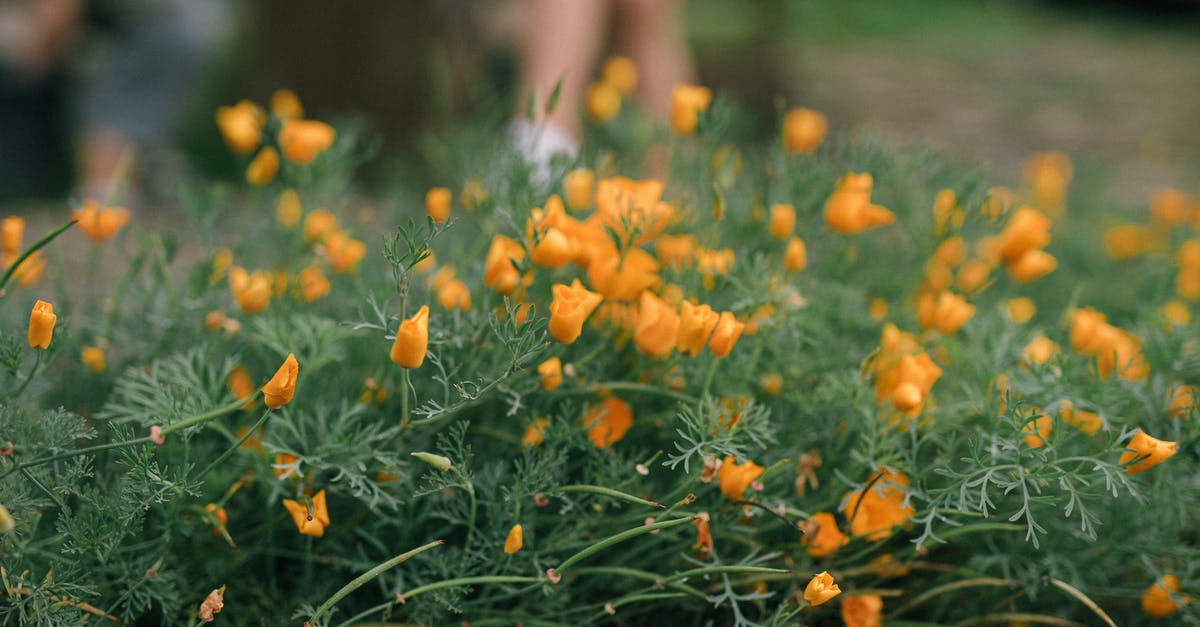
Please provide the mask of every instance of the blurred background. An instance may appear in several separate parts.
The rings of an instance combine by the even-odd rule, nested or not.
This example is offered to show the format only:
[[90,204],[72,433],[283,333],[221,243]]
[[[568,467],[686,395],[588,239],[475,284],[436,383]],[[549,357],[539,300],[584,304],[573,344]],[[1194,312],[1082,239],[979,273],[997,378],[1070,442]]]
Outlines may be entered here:
[[[381,141],[381,155],[364,172],[368,187],[381,184],[402,164],[419,162],[420,139],[483,111],[519,111],[522,47],[551,34],[530,32],[537,21],[527,0],[401,2],[372,0],[332,4],[321,0],[0,0],[0,210],[23,213],[36,206],[57,207],[97,192],[128,142],[139,145],[136,181],[145,198],[170,197],[170,182],[186,171],[235,179],[241,176],[214,127],[214,109],[247,98],[263,104],[281,86],[298,92],[308,115],[322,120],[357,116]],[[965,162],[986,167],[998,185],[1016,182],[1025,156],[1040,150],[1062,150],[1119,205],[1142,208],[1155,187],[1171,186],[1194,192],[1200,177],[1200,0],[1149,1],[951,0],[685,0],[676,21],[684,44],[694,58],[695,79],[747,106],[752,134],[766,137],[776,132],[780,110],[793,105],[823,110],[835,132],[871,133],[906,143],[920,143]],[[594,77],[604,56],[621,52],[619,34],[603,38],[595,66],[581,70],[586,81]],[[557,0],[579,11],[591,11],[598,0]]]

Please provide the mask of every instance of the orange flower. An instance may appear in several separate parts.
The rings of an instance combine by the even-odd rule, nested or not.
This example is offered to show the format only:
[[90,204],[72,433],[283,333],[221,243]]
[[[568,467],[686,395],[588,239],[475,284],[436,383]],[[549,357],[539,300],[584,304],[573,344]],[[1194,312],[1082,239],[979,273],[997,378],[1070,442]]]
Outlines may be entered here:
[[1022,358],[1027,364],[1038,365],[1044,364],[1060,352],[1057,344],[1044,336],[1040,335],[1029,342],[1022,351]]
[[506,538],[503,549],[504,553],[511,555],[519,551],[523,546],[523,527],[519,524],[515,524],[510,530]]
[[942,335],[951,335],[961,328],[975,314],[975,306],[967,303],[963,297],[952,293],[947,290],[938,295],[934,312],[934,325]]
[[694,235],[682,235],[676,236],[662,235],[655,240],[654,245],[658,261],[665,265],[673,265],[677,267],[685,267],[691,264],[694,258],[697,245],[697,241]]
[[566,175],[563,182],[564,195],[567,207],[573,211],[580,211],[592,205],[595,185],[595,176],[591,169],[576,169]]
[[868,314],[874,321],[882,321],[887,317],[889,309],[887,301],[880,297],[876,297],[868,304]]
[[642,291],[640,299],[634,336],[634,341],[639,351],[651,357],[663,357],[669,354],[676,344],[679,334],[680,318],[674,307],[647,291]]
[[721,313],[708,344],[710,350],[716,357],[721,358],[727,356],[736,343],[745,327],[745,323],[737,321],[731,312],[726,311]]
[[687,135],[694,132],[698,124],[698,114],[707,109],[712,100],[713,95],[710,89],[702,86],[682,85],[674,86],[671,94],[670,111],[670,124],[675,133],[682,135]]
[[258,147],[261,141],[262,128],[265,122],[265,117],[261,109],[250,100],[243,100],[232,106],[225,106],[219,107],[216,113],[216,121],[219,130],[226,144],[231,151],[240,154],[250,153]]
[[958,265],[964,261],[967,252],[967,248],[964,239],[958,236],[954,236],[946,239],[941,242],[935,250],[933,256],[941,261],[948,266],[953,267]]
[[1150,212],[1155,221],[1161,222],[1170,225],[1184,224],[1191,217],[1190,200],[1187,194],[1177,189],[1164,187],[1156,190],[1151,197],[1150,204]]
[[792,108],[784,118],[782,128],[782,141],[784,149],[788,154],[805,153],[812,153],[822,142],[827,130],[827,121],[824,115],[816,111],[804,108]]
[[791,272],[797,272],[805,269],[807,265],[807,255],[805,242],[801,238],[794,237],[789,240],[784,255],[784,265],[785,269]]
[[807,585],[804,592],[804,599],[808,602],[810,606],[817,606],[825,603],[841,593],[840,589],[828,572],[821,572],[813,577]]
[[1185,303],[1178,301],[1170,301],[1165,303],[1159,308],[1158,312],[1164,323],[1164,330],[1170,331],[1172,327],[1183,327],[1191,324],[1191,314],[1189,308]]
[[1054,271],[1057,266],[1057,261],[1052,255],[1040,250],[1029,250],[1007,266],[1010,277],[1018,283],[1028,283],[1036,280]]
[[972,260],[961,267],[956,275],[955,286],[961,291],[967,293],[973,293],[985,287],[992,268],[985,262],[978,260]]
[[[624,239],[629,237],[633,229],[640,235],[633,240],[636,245],[650,241],[664,230],[674,213],[670,205],[660,201],[664,187],[662,182],[656,179],[635,180],[624,177],[609,177],[597,181],[595,196],[596,211],[586,222],[600,227],[607,226]],[[609,239],[601,230],[597,232],[607,244]]]
[[508,237],[498,234],[494,235],[485,259],[483,283],[487,286],[502,294],[509,294],[513,292],[520,282],[520,274],[513,262],[521,262],[525,256],[525,250],[518,242]]
[[321,240],[329,233],[337,229],[337,222],[336,218],[332,213],[325,209],[313,209],[305,218],[303,227],[304,235],[304,242],[311,243]]
[[272,114],[283,119],[302,119],[304,116],[304,111],[300,100],[294,91],[285,88],[274,91],[270,99],[269,104]]
[[[46,261],[40,249],[33,252],[23,260],[19,266],[12,270],[12,279],[24,288],[37,284],[46,266]],[[19,254],[18,252],[2,251],[0,255],[0,270],[12,266]]]
[[425,204],[427,215],[431,217],[435,222],[441,223],[446,221],[449,217],[451,208],[452,194],[451,189],[444,187],[435,187],[428,190],[425,197]]
[[812,556],[818,558],[827,556],[849,542],[849,538],[839,530],[836,520],[832,514],[827,512],[820,512],[813,515],[803,527],[805,533],[801,540],[802,545],[808,547],[807,552]]
[[279,145],[284,157],[291,162],[303,165],[311,163],[317,156],[332,146],[336,135],[335,129],[326,123],[314,120],[286,119],[281,125],[278,136]]
[[540,233],[540,238],[530,256],[531,260],[538,265],[547,268],[560,268],[575,259],[575,250],[569,238],[559,228],[549,227]]
[[273,148],[268,146],[261,149],[248,166],[245,173],[245,178],[248,183],[257,186],[263,186],[273,180],[279,168],[279,157],[277,151]]
[[457,309],[463,311],[469,310],[471,303],[471,296],[468,287],[460,280],[456,279],[452,279],[438,289],[437,298],[440,304],[445,308],[449,310]]
[[1039,250],[1045,247],[1050,241],[1050,221],[1045,215],[1030,207],[1025,206],[1018,209],[1012,216],[999,236],[998,249],[1002,261],[1007,264],[1012,264],[1029,251]]
[[1163,618],[1177,612],[1180,604],[1187,605],[1194,600],[1191,596],[1179,595],[1179,579],[1175,575],[1167,574],[1144,591],[1141,598],[1141,607],[1146,614],[1154,618]]
[[638,80],[638,69],[636,65],[631,59],[621,56],[614,56],[608,58],[603,65],[601,72],[602,79],[616,87],[622,94],[631,94],[637,86]]
[[1061,211],[1065,204],[1066,191],[1073,174],[1072,165],[1067,155],[1060,151],[1037,153],[1026,159],[1024,166],[1024,176],[1032,192],[1036,203],[1041,207],[1051,211]]
[[589,118],[598,124],[603,124],[609,121],[619,113],[621,102],[621,92],[616,86],[606,81],[602,80],[588,86],[585,96],[586,108]]
[[882,597],[878,595],[864,595],[847,596],[841,601],[840,613],[845,627],[883,627],[883,617],[882,613],[883,603]]
[[299,458],[293,454],[281,452],[276,454],[272,468],[277,479],[298,478],[303,477],[299,471]]
[[335,272],[341,273],[355,269],[366,253],[366,247],[364,242],[351,238],[338,229],[327,233],[322,247],[323,253],[331,268]]
[[[219,507],[214,503],[210,503],[205,506],[204,511],[211,514],[214,521],[221,527],[225,527],[228,519],[226,509]],[[213,531],[214,535],[220,535],[220,531],[214,527]],[[206,523],[211,523],[209,520],[205,520]]]
[[1036,304],[1031,299],[1023,297],[1009,299],[1006,303],[1008,316],[1011,321],[1018,324],[1023,324],[1031,320],[1036,313]]
[[632,409],[629,404],[616,397],[609,397],[590,409],[583,420],[584,427],[588,429],[588,439],[598,448],[607,448],[621,440],[632,425],[633,419]]
[[842,511],[849,523],[851,533],[856,536],[865,536],[868,541],[878,541],[890,536],[895,526],[902,524],[914,514],[914,506],[905,503],[906,495],[902,487],[910,484],[905,474],[880,468],[881,475],[864,494],[862,489],[848,492],[843,498],[844,505]]
[[958,206],[955,191],[948,189],[942,189],[936,194],[932,209],[935,225],[935,232],[937,236],[942,236],[961,227],[964,219],[962,209]]
[[227,378],[226,383],[229,390],[236,400],[249,399],[243,408],[248,409],[254,405],[254,401],[251,397],[255,392],[254,384],[246,368],[242,366],[238,366],[231,370]]
[[422,365],[426,355],[428,343],[428,324],[429,306],[422,306],[416,314],[400,323],[390,353],[390,359],[395,363],[406,368],[417,368]]
[[24,219],[18,216],[7,216],[0,224],[0,247],[4,252],[13,253],[19,253],[22,245],[25,224]]
[[765,373],[759,377],[759,389],[764,393],[773,396],[779,394],[782,389],[783,381],[782,377],[776,373]]
[[565,344],[574,343],[581,333],[583,324],[604,298],[601,295],[590,291],[583,287],[579,280],[575,279],[570,286],[559,284],[552,285],[553,299],[549,307],[550,319],[548,327],[551,334],[556,340]]
[[1146,252],[1151,245],[1152,235],[1149,229],[1141,225],[1129,223],[1122,223],[1110,228],[1105,232],[1104,239],[1106,253],[1111,258],[1118,261],[1131,259]]
[[698,550],[698,552],[705,556],[711,553],[713,546],[713,541],[710,529],[710,515],[706,512],[702,512],[692,517],[692,524],[697,528],[697,539],[692,548]]
[[1098,414],[1089,411],[1081,410],[1076,410],[1070,402],[1063,402],[1059,415],[1060,419],[1064,422],[1078,429],[1086,435],[1093,435],[1103,427],[1103,421]]
[[522,444],[526,446],[536,446],[542,444],[546,427],[549,423],[549,420],[545,418],[536,418],[534,422],[528,426],[522,436]]
[[1025,424],[1022,429],[1024,442],[1031,448],[1039,448],[1047,444],[1050,433],[1052,429],[1053,421],[1049,416],[1044,415],[1040,415]]
[[720,316],[707,305],[697,306],[688,301],[683,301],[676,346],[681,353],[692,356],[698,355],[703,349],[710,336],[717,325]]
[[323,537],[325,528],[331,524],[327,508],[325,490],[321,489],[311,500],[311,507],[291,499],[284,499],[283,504],[292,517],[300,533],[312,537]]
[[294,395],[298,372],[298,363],[294,355],[290,353],[275,374],[262,388],[265,404],[270,408],[278,408],[290,403]]
[[1190,385],[1179,385],[1173,387],[1168,394],[1168,406],[1167,415],[1169,418],[1176,419],[1186,417],[1195,405],[1198,395],[1200,395],[1200,389]]
[[271,277],[263,271],[255,271],[252,275],[244,269],[236,266],[229,270],[229,283],[232,296],[242,310],[249,315],[261,312],[269,305],[272,289]]
[[722,493],[731,500],[740,500],[745,490],[764,472],[764,468],[749,460],[737,465],[734,456],[727,456],[723,458],[722,463],[717,472],[717,479]]
[[301,296],[307,302],[312,302],[321,298],[328,294],[331,288],[329,281],[324,275],[318,266],[312,265],[302,270],[299,276],[299,283]]
[[73,211],[73,216],[79,228],[90,239],[97,243],[103,243],[116,234],[131,218],[130,211],[124,207],[108,207],[100,209],[96,200],[88,199],[80,208]]
[[537,371],[541,378],[541,384],[544,390],[555,390],[561,383],[563,378],[562,365],[561,361],[559,357],[551,357],[543,362],[537,367]]
[[98,373],[104,372],[106,368],[105,355],[103,348],[96,346],[87,346],[82,349],[81,354],[81,361],[91,370]]
[[827,226],[835,232],[848,235],[856,234],[873,227],[885,226],[895,221],[895,214],[881,206],[871,204],[870,199],[873,184],[873,180],[870,174],[858,174],[850,173],[839,180],[824,206],[824,218]]
[[779,203],[771,206],[769,214],[769,232],[772,237],[779,240],[787,239],[791,236],[794,229],[796,220],[795,209],[792,205]]
[[38,299],[31,310],[28,332],[28,341],[31,347],[44,350],[48,349],[58,317],[54,314],[52,304]]
[[1126,446],[1127,450],[1119,457],[1119,463],[1123,465],[1130,461],[1138,460],[1126,467],[1127,474],[1134,475],[1143,472],[1173,456],[1176,452],[1176,442],[1160,440],[1146,434],[1139,428]]

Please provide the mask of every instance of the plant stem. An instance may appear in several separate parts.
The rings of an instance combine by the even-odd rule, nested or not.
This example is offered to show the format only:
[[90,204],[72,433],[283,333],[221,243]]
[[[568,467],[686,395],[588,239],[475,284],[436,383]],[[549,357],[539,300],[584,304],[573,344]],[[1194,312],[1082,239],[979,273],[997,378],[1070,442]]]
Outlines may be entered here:
[[72,220],[54,230],[34,243],[19,256],[8,268],[0,280],[0,296],[2,296],[4,288],[7,284],[15,272],[28,257],[38,250],[42,248],[75,224],[78,220]]
[[346,596],[388,570],[404,562],[418,554],[443,544],[444,540],[437,540],[396,556],[370,569],[349,582],[321,604],[309,618],[309,622],[316,624],[319,618]]
[[446,580],[420,586],[402,594],[405,601],[424,593],[450,587],[491,583],[537,583],[545,580],[541,578],[525,576],[475,576]]
[[36,350],[35,363],[29,374],[19,387],[10,395],[10,399],[16,399],[26,388],[35,377],[42,366],[43,353],[46,351],[38,349]]
[[400,426],[401,432],[406,430],[411,420],[409,402],[410,372],[408,368],[402,368],[401,379],[401,422]]
[[579,551],[562,562],[557,568],[551,569],[555,574],[560,575],[572,565],[596,553],[625,540],[658,530],[677,526],[691,522],[690,516],[645,525],[624,531],[609,537]]
[[592,485],[575,484],[571,485],[563,486],[550,490],[549,493],[568,492],[576,492],[591,493],[606,496],[640,505],[664,510],[666,506],[656,502],[644,499],[613,489],[605,487]]
[[204,477],[238,449],[241,445],[254,435],[257,430],[263,426],[273,411],[268,407],[258,421],[247,430],[246,434],[214,460],[207,465],[196,477],[202,478]]
[[1078,600],[1090,609],[1110,627],[1116,627],[1116,623],[1091,599],[1076,588],[1056,578],[1048,578],[1047,581],[1053,585],[1063,590]]

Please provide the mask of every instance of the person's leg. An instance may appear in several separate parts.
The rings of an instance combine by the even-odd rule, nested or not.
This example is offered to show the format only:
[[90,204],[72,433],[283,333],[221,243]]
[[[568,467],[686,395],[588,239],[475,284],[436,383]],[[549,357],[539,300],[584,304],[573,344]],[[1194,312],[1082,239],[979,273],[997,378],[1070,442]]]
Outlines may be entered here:
[[697,81],[694,60],[683,38],[681,18],[684,0],[616,0],[616,30],[619,48],[631,57],[639,69],[639,96],[658,120],[665,120],[669,117],[671,89],[675,85]]
[[526,28],[521,53],[521,90],[519,94],[517,116],[525,116],[528,95],[535,93],[538,100],[536,112],[541,117],[544,102],[561,77],[562,83],[557,106],[548,119],[548,123],[577,140],[580,136],[580,111],[582,96],[595,69],[606,26],[606,20],[610,4],[608,0],[525,0],[523,9]]

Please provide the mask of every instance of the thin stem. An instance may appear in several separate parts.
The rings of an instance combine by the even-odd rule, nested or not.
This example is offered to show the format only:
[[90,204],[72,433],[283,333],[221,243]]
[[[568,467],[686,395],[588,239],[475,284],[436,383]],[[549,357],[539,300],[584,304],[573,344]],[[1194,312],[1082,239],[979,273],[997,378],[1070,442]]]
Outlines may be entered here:
[[400,426],[401,432],[406,430],[411,419],[409,402],[410,368],[402,368],[401,379],[401,422]]
[[37,251],[45,246],[72,226],[78,221],[73,219],[54,230],[34,243],[19,256],[8,268],[0,280],[0,296],[2,296],[4,288],[7,284],[15,272],[27,258]]
[[551,569],[556,575],[560,575],[572,565],[594,554],[623,541],[658,530],[677,526],[691,522],[691,517],[683,517],[676,519],[658,522],[630,529],[616,534],[587,547],[564,560],[557,568]]
[[9,397],[16,400],[29,384],[37,375],[42,365],[44,350],[36,349],[35,363],[29,374],[22,383]]
[[714,357],[711,364],[705,379],[702,394],[705,397],[709,395],[710,389],[721,359]]
[[931,588],[914,598],[894,612],[893,616],[897,616],[918,605],[928,600],[936,597],[944,593],[963,588],[984,586],[1003,587],[1013,587],[1019,585],[1019,582],[1009,579],[983,577],[956,581]]
[[423,552],[443,544],[444,540],[437,540],[396,556],[370,569],[349,582],[321,604],[309,618],[310,623],[317,624],[318,619],[346,596],[388,570]]
[[1063,590],[1075,598],[1091,610],[1099,617],[1110,627],[1116,627],[1116,624],[1109,615],[1092,600],[1076,588],[1056,578],[1048,578],[1047,581],[1053,585]]
[[424,593],[451,587],[491,583],[537,583],[545,580],[541,578],[525,576],[475,576],[446,580],[424,585],[405,592],[401,595],[405,601]]
[[606,496],[636,504],[659,509],[665,509],[665,506],[659,503],[640,498],[617,490],[601,486],[578,484],[556,487],[548,493],[577,492],[589,493]]
[[246,434],[219,456],[211,462],[199,473],[195,476],[201,478],[205,476],[236,451],[239,447],[256,433],[258,429],[262,427],[272,413],[272,409],[268,407],[258,421],[247,430]]
[[21,473],[31,482],[45,493],[59,508],[65,512],[67,508],[64,502],[31,474],[27,469],[21,469]]

